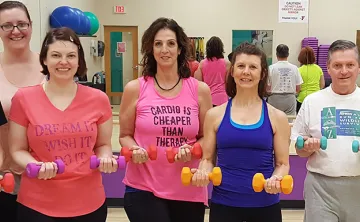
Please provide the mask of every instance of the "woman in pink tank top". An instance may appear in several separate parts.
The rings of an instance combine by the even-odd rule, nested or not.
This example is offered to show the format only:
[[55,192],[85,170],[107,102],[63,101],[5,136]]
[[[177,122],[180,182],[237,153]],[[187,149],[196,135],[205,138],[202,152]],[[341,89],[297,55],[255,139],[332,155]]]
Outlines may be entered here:
[[[123,182],[126,186],[124,201],[125,210],[130,221],[135,222],[151,221],[162,222],[180,221],[195,222],[204,222],[205,205],[207,205],[208,196],[206,187],[184,186],[181,180],[181,172],[183,167],[195,168],[200,160],[193,157],[190,152],[195,142],[202,144],[204,116],[211,105],[210,89],[203,83],[198,81],[190,76],[190,71],[187,61],[189,39],[183,30],[173,19],[159,18],[146,30],[142,38],[142,46],[141,51],[144,56],[142,61],[143,71],[143,77],[128,83],[125,87],[120,108],[120,143],[122,147],[121,151],[131,149],[132,153],[129,160]],[[168,159],[165,154],[167,148],[173,149],[175,155]],[[150,150],[150,146],[157,147],[157,159]]]
[[203,81],[210,87],[213,106],[217,106],[227,102],[228,98],[225,89],[225,85],[226,77],[228,70],[230,66],[230,62],[225,60],[223,55],[224,51],[224,47],[222,42],[219,37],[213,36],[207,41],[206,46],[206,58],[200,62],[199,67],[195,73],[195,78],[199,80],[199,81]]
[[[6,117],[8,117],[11,105],[11,99],[19,88],[40,84],[45,78],[41,71],[41,66],[39,62],[39,54],[30,50],[30,41],[32,33],[32,25],[30,16],[27,8],[22,2],[14,1],[3,1],[0,5],[0,35],[3,45],[4,51],[0,53],[0,101]],[[9,147],[8,140],[9,124],[5,124],[0,127],[0,176],[11,171],[15,179],[15,187],[13,193],[8,193],[5,191],[0,191],[0,215],[7,218],[8,221],[16,221],[17,197],[18,190],[20,183],[20,175],[23,171],[12,161],[8,151]]]

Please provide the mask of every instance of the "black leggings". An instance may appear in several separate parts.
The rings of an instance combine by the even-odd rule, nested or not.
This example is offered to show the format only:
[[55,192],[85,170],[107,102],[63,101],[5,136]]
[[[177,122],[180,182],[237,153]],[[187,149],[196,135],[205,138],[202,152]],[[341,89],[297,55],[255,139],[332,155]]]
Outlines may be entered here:
[[266,222],[282,222],[281,208],[279,203],[271,206],[258,208],[247,208],[233,207],[212,203],[210,209],[209,222]]
[[143,222],[147,221],[162,222],[204,222],[205,207],[204,203],[195,202],[191,202],[168,200],[159,198],[154,196],[151,192],[141,191],[134,192],[126,192],[124,198],[124,208],[130,222]]
[[[63,218],[51,217],[40,213],[19,203],[18,206],[18,218],[17,222],[71,222],[102,222],[106,222],[107,214],[107,206],[105,203],[99,208],[95,211],[89,214],[84,215],[75,217],[67,218]],[[51,207],[57,207],[55,206],[48,206]]]
[[13,195],[2,191],[0,193],[0,213],[1,217],[6,218],[7,218],[8,221],[15,222],[16,220],[18,203],[17,202],[17,195]]

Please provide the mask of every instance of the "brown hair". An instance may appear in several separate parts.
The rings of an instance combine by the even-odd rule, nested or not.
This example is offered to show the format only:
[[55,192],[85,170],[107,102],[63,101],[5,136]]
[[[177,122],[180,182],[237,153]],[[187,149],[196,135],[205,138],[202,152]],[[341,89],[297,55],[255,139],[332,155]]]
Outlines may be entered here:
[[308,46],[302,48],[299,54],[298,59],[298,60],[302,66],[303,65],[314,64],[316,60],[314,52],[312,48]]
[[154,77],[157,71],[157,63],[154,57],[153,53],[153,49],[154,39],[159,30],[164,29],[168,29],[174,32],[176,36],[178,46],[181,51],[177,58],[178,66],[178,73],[181,78],[186,78],[190,77],[190,69],[188,65],[189,44],[189,40],[182,27],[179,26],[175,20],[167,18],[162,18],[155,20],[145,32],[142,37],[142,41],[141,52],[143,56],[141,63],[143,67],[142,75],[146,77],[149,76]]
[[11,9],[16,8],[22,9],[25,13],[30,23],[31,23],[31,20],[30,15],[27,8],[22,2],[16,1],[5,1],[0,4],[0,12],[2,12],[2,11]]
[[234,98],[237,92],[236,88],[236,84],[232,75],[237,56],[243,54],[250,55],[254,55],[259,57],[261,61],[261,77],[258,88],[258,94],[260,98],[263,98],[267,96],[267,91],[268,71],[268,67],[266,55],[262,50],[254,45],[247,42],[244,42],[239,45],[235,50],[232,55],[230,72],[228,75],[226,83],[226,92],[229,97]]
[[224,47],[223,43],[219,37],[215,36],[213,36],[207,41],[206,46],[206,57],[208,60],[212,60],[214,57],[218,59],[223,58],[224,58],[224,54],[223,56],[224,51]]
[[48,49],[50,44],[54,43],[56,41],[70,41],[76,45],[78,46],[79,66],[75,76],[82,77],[86,75],[87,69],[84,53],[83,48],[79,39],[75,32],[71,29],[66,27],[62,27],[60,28],[55,28],[49,31],[45,37],[44,42],[43,40],[42,47],[40,53],[39,60],[40,58],[40,63],[43,69],[42,73],[45,75],[50,76],[49,70],[48,69],[44,62],[46,60]]
[[195,61],[196,59],[195,50],[194,45],[190,43],[189,46],[189,56],[188,61]]

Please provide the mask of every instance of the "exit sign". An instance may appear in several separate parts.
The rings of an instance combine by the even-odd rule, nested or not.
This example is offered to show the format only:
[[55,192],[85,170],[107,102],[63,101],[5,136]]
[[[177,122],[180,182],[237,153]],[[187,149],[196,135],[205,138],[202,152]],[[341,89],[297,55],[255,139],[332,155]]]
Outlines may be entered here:
[[125,6],[114,6],[114,13],[119,14],[125,14],[126,13],[125,10]]

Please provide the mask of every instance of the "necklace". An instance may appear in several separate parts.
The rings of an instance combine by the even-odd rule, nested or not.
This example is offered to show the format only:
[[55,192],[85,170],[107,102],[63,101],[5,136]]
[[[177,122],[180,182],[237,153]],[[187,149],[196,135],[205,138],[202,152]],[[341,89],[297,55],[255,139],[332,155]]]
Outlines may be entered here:
[[179,83],[181,79],[181,78],[180,76],[177,82],[173,87],[169,89],[165,89],[160,86],[158,82],[156,77],[154,76],[155,81],[158,86],[161,90],[168,91],[170,91],[176,87]]

